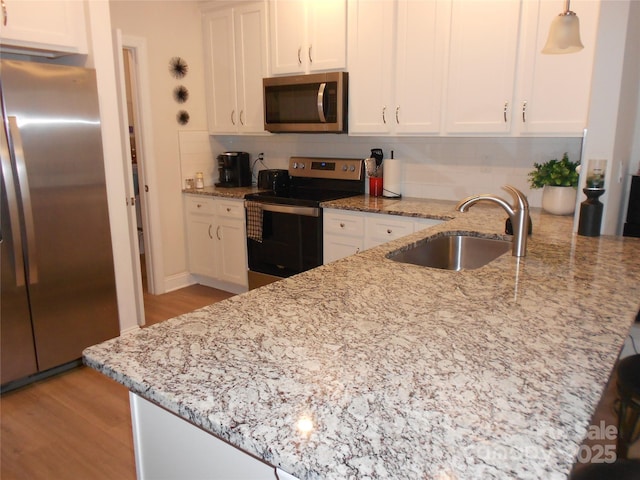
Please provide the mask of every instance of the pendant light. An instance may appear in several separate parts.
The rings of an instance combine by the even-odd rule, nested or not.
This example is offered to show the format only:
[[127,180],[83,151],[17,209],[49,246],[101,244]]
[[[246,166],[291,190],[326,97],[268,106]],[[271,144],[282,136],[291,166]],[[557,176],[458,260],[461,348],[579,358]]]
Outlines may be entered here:
[[580,33],[579,20],[576,14],[570,10],[570,0],[566,0],[565,11],[557,16],[552,22],[546,44],[542,50],[542,54],[565,54],[578,52],[584,48],[580,38]]

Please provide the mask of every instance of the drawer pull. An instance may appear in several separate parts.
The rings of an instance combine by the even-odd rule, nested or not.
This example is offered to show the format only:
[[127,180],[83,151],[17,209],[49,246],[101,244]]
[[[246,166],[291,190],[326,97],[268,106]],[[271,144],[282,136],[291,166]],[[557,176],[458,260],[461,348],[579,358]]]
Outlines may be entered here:
[[197,207],[198,209],[202,207],[202,205],[201,204],[197,204]]
[[338,224],[340,225],[340,228],[344,228],[345,226],[345,224],[343,223]]
[[392,229],[387,229],[387,234],[392,234]]
[[231,208],[230,207],[226,207],[226,211],[229,212],[231,211]]

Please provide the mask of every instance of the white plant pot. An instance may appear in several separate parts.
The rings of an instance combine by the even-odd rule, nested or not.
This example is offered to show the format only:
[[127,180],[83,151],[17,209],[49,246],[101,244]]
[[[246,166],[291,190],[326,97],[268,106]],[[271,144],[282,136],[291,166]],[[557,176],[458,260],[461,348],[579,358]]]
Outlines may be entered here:
[[547,212],[556,215],[568,215],[574,213],[577,194],[577,189],[573,187],[553,186],[548,186],[544,186],[542,197],[542,208]]

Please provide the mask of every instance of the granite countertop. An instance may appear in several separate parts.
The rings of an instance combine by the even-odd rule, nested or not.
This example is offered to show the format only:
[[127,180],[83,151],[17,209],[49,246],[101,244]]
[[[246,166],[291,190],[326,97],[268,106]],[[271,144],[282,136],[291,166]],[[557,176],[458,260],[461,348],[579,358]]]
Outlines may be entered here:
[[183,193],[188,194],[233,198],[240,199],[244,199],[245,195],[258,192],[262,190],[254,186],[240,187],[226,187],[206,186],[202,189],[192,188],[186,188],[182,190]]
[[[553,479],[566,478],[628,331],[640,306],[640,240],[620,237],[582,237],[571,234],[572,219],[532,211],[533,229],[525,259],[506,254],[478,270],[451,272],[388,261],[386,254],[449,230],[501,238],[506,214],[501,209],[480,204],[463,214],[454,211],[453,202],[407,199],[394,200],[359,197],[324,205],[339,208],[445,219],[444,223],[304,273],[87,349],[84,362],[139,394],[251,454],[302,479],[367,478]],[[311,419],[314,427],[310,434],[297,430],[301,418]]]

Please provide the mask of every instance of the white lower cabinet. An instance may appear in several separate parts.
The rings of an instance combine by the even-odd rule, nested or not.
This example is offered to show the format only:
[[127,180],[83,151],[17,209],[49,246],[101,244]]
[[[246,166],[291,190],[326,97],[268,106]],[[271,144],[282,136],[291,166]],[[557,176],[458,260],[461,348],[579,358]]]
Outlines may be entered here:
[[130,392],[130,400],[137,478],[141,480],[161,479],[185,479],[240,480],[248,479],[263,480],[274,480],[278,478],[275,468],[234,447],[170,412]]
[[247,286],[247,249],[244,201],[234,200],[215,200],[217,217],[216,238],[218,243],[217,254],[219,258],[219,264],[218,276],[221,280],[240,285]]
[[339,259],[359,252],[364,250],[364,214],[359,212],[352,212],[343,210],[323,209],[323,263],[326,264]]
[[200,283],[238,293],[247,289],[247,260],[244,200],[222,199],[200,195],[185,195],[185,212],[187,224],[187,237],[188,265],[190,273],[197,275]]
[[433,226],[442,223],[442,221],[423,218],[408,217],[385,214],[358,212],[335,209],[323,209],[323,263],[326,264],[339,259]]

